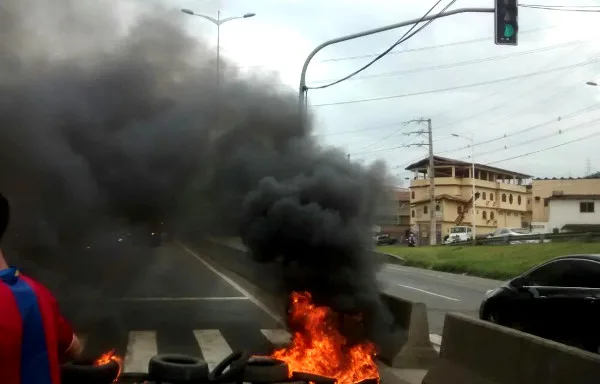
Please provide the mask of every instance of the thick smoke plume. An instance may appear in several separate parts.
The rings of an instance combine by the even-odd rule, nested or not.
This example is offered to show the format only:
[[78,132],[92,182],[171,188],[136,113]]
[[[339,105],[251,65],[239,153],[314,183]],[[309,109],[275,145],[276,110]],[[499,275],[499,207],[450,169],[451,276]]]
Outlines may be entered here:
[[[258,261],[282,260],[288,289],[308,289],[321,301],[343,311],[374,313],[380,310],[372,263],[368,257],[370,225],[385,170],[379,165],[367,169],[347,161],[340,151],[322,148],[312,139],[310,124],[302,124],[293,92],[278,85],[276,79],[258,75],[244,78],[224,62],[223,78],[216,93],[214,51],[183,31],[181,15],[174,11],[133,6],[136,21],[127,25],[118,19],[114,1],[64,0],[54,5],[40,0],[2,0],[0,14],[0,189],[13,204],[13,219],[3,247],[11,247],[22,262],[58,288],[64,283],[102,281],[134,275],[124,260],[118,260],[107,251],[107,234],[122,226],[141,227],[163,219],[181,235],[213,233],[241,236]],[[90,241],[100,244],[88,252],[77,251]],[[102,265],[119,265],[102,275]],[[131,3],[119,2],[126,9]]]

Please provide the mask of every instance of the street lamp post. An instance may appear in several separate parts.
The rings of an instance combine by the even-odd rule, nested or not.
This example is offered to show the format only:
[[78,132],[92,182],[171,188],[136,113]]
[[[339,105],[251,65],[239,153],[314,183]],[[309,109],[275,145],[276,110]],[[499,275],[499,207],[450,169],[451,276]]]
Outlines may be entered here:
[[200,14],[188,9],[181,9],[182,12],[186,14],[203,18],[211,22],[217,26],[217,62],[216,66],[217,76],[217,87],[219,87],[220,81],[220,26],[225,23],[234,20],[254,17],[257,14],[253,13],[247,13],[241,16],[237,16],[221,19],[221,12],[222,11],[218,10],[216,19],[208,15]]
[[451,134],[452,136],[470,141],[471,153],[471,161],[472,165],[471,169],[472,177],[472,221],[472,241],[474,246],[476,243],[476,204],[475,202],[476,198],[475,175],[474,147],[474,138],[472,133],[470,137],[466,137],[456,134]]

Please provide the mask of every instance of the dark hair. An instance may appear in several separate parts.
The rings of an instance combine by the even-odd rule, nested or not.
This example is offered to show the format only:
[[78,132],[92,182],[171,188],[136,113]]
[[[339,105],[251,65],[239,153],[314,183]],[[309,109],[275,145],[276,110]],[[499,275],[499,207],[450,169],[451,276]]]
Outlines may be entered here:
[[0,193],[0,241],[5,232],[8,225],[10,213],[9,204],[7,199]]

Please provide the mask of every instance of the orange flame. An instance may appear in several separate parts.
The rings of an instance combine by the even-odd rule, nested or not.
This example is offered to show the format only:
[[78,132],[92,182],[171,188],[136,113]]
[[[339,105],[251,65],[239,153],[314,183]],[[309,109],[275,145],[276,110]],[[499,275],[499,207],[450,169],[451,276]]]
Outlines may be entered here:
[[336,379],[338,384],[350,384],[369,379],[376,379],[379,383],[379,373],[377,365],[374,359],[376,348],[372,342],[365,342],[351,346],[347,344],[347,340],[339,331],[332,320],[336,315],[330,308],[317,306],[313,303],[311,294],[307,292],[299,293],[295,291],[292,295],[292,304],[289,315],[290,322],[297,325],[302,329],[294,332],[291,344],[285,348],[274,351],[272,356],[287,363],[290,376],[295,372],[304,372]]
[[116,355],[114,349],[111,350],[103,354],[97,359],[95,360],[94,365],[98,366],[108,364],[111,362],[115,362],[118,364],[119,368],[118,374],[114,381],[114,382],[118,382],[117,381],[122,372],[123,364],[123,359]]

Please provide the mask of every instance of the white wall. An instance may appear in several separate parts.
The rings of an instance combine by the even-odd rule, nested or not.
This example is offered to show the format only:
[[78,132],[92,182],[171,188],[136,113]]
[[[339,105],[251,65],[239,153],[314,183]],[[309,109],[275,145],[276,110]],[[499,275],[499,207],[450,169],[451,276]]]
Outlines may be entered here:
[[[549,215],[548,230],[551,231],[555,228],[561,228],[565,225],[570,224],[600,224],[600,200],[550,200],[548,205],[549,207]],[[593,213],[580,213],[580,202],[592,202],[595,204]]]

